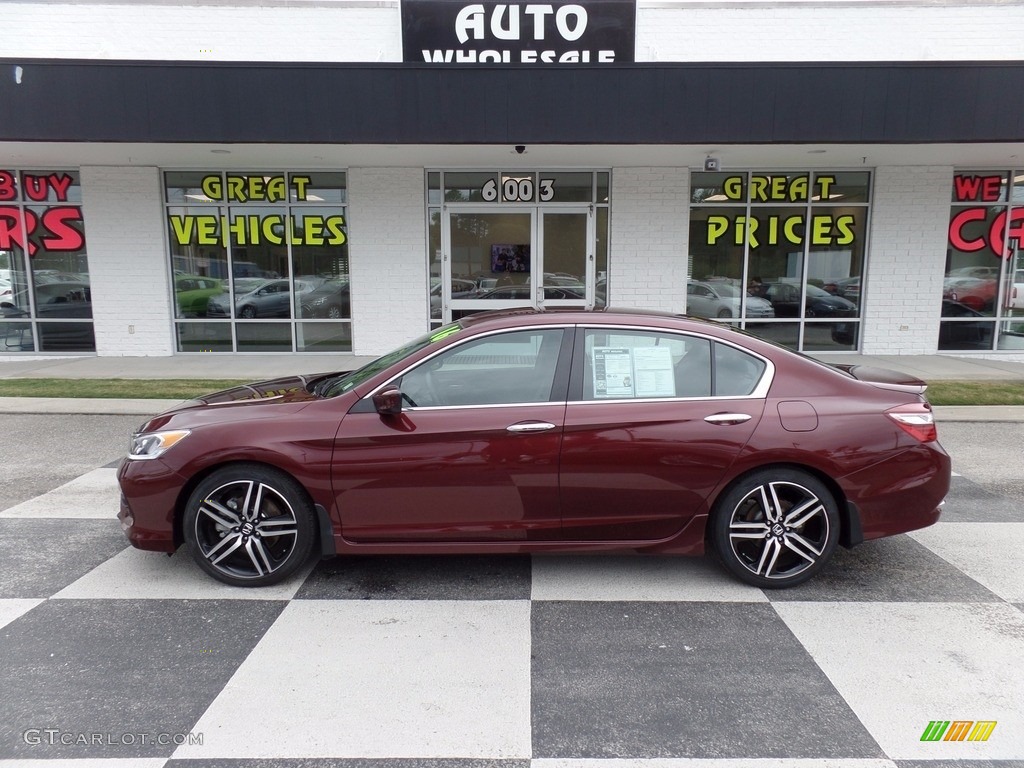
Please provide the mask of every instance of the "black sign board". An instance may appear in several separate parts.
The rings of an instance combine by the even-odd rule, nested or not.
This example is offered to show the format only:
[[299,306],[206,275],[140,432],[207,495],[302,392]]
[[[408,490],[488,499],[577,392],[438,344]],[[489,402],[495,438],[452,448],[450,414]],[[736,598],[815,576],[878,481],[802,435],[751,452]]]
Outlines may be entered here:
[[606,64],[635,61],[635,0],[579,0],[575,2],[468,2],[464,0],[401,0],[404,62],[447,64],[550,65],[569,64]]

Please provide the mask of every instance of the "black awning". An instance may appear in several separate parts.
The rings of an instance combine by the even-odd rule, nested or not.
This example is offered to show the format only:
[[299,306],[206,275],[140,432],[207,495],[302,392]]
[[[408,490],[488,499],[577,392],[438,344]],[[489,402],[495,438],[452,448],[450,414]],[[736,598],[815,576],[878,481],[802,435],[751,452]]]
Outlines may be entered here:
[[554,67],[462,67],[398,64],[293,64],[55,61],[0,59],[0,141],[425,144],[614,144],[905,143],[1012,142],[1024,140],[1024,62],[978,63],[854,63],[654,64]]

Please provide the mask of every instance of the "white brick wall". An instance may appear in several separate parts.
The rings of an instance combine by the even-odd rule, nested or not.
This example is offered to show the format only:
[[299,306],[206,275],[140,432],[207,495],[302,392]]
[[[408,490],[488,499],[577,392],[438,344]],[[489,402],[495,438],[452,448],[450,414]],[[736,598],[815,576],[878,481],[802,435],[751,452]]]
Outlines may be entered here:
[[422,168],[350,168],[348,174],[350,259],[354,344],[354,353],[358,355],[380,355],[427,331],[428,323],[424,174]]
[[83,207],[97,350],[99,356],[164,356],[174,353],[170,279],[161,198],[159,169],[147,167],[81,167]]
[[953,171],[953,167],[879,167],[875,174],[867,272],[864,294],[864,320],[862,352],[866,354],[934,354],[937,349]]
[[[236,0],[232,5],[199,0],[174,2],[3,2],[4,57],[217,61],[395,62],[403,60],[398,0],[294,3],[287,0]],[[902,0],[898,2],[766,2],[639,0],[637,12],[636,61],[815,61],[1008,60],[1020,58],[1020,50],[1011,41],[1024,39],[1024,2],[936,2],[932,0]]]
[[179,4],[135,2],[107,3],[4,2],[3,7],[4,39],[2,56],[18,57],[132,60],[365,62],[402,61],[400,16],[398,2],[373,2],[302,4],[270,0],[243,0],[231,5],[183,0]]
[[611,244],[609,260],[609,305],[617,307],[635,307],[677,312],[685,311],[689,227],[688,222],[689,168],[642,168],[613,168],[611,204]]
[[816,62],[855,61],[1013,60],[1020,58],[1020,47],[994,44],[995,39],[1020,40],[1024,33],[1024,3],[933,3],[908,0],[901,2],[834,3],[824,2],[793,3],[781,2],[728,3],[718,2],[641,2],[637,14],[637,61],[812,61]]

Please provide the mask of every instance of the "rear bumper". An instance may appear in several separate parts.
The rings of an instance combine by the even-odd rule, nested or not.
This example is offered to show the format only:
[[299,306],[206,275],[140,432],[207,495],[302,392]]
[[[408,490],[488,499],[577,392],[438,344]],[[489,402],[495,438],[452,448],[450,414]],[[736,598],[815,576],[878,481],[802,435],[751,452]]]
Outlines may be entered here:
[[950,488],[951,468],[950,458],[938,443],[934,442],[913,447],[883,463],[842,478],[840,482],[849,500],[859,512],[863,539],[868,540],[898,534],[930,526],[939,520],[942,504]]

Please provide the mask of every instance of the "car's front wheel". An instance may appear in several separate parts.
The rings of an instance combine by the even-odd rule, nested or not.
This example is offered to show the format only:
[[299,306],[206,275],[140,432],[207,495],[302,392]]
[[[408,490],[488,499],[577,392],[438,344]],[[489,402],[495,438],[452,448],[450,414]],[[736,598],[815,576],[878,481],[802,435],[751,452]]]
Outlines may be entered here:
[[810,474],[798,470],[778,468],[758,471],[741,478],[715,505],[710,522],[710,535],[715,551],[727,569],[746,583],[763,588],[786,588],[802,583],[821,570],[833,554],[839,538],[839,517],[836,501],[826,486]]
[[230,466],[216,471],[198,485],[188,501],[183,520],[184,535],[195,559],[202,569],[221,582],[237,586],[264,586],[280,582],[295,572],[309,558],[316,536],[316,520],[313,508],[304,491],[294,479],[270,467],[246,464]]

